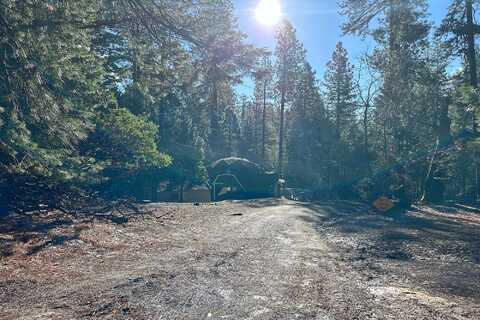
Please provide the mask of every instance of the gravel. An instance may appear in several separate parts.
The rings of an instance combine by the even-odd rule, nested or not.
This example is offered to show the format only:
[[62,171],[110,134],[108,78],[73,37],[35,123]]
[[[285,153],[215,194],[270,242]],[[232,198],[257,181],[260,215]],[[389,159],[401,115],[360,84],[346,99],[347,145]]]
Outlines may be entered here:
[[[215,204],[149,204],[150,215],[130,218],[124,223],[76,219],[50,214],[31,222],[22,228],[7,228],[0,223],[1,258],[0,263],[0,319],[273,319],[480,319],[480,224],[474,218],[463,219],[460,213],[445,213],[438,208],[419,207],[408,211],[379,214],[362,204],[347,202],[304,203],[268,199],[253,201],[226,202]],[[63,223],[45,223],[59,220]]]

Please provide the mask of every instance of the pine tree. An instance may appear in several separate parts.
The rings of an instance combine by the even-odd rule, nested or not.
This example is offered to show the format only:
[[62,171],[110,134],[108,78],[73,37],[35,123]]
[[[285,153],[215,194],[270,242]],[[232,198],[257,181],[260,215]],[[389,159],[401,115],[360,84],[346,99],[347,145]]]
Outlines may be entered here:
[[229,108],[233,108],[233,86],[241,81],[254,67],[255,62],[261,51],[250,45],[244,44],[245,35],[238,30],[238,24],[233,14],[233,6],[231,1],[220,1],[210,3],[210,9],[203,13],[202,28],[202,37],[206,46],[198,51],[198,66],[203,74],[205,88],[208,95],[207,110],[208,125],[209,129],[207,140],[209,145],[208,156],[212,161],[226,155],[226,112]]
[[[468,68],[469,83],[474,90],[478,90],[478,81],[477,58],[475,39],[480,32],[480,26],[475,24],[474,7],[480,4],[477,0],[454,0],[450,7],[446,16],[436,34],[443,39],[451,54],[465,56]],[[472,131],[477,132],[477,108],[473,109],[471,114],[472,120]]]
[[267,164],[268,143],[270,131],[268,127],[269,115],[269,107],[271,107],[272,99],[272,64],[270,60],[270,54],[265,54],[260,58],[259,65],[257,66],[254,74],[255,86],[254,92],[256,117],[255,118],[258,123],[256,125],[256,131],[258,131],[259,140],[258,153],[258,158],[263,165]]
[[330,114],[330,119],[335,125],[337,140],[346,142],[355,123],[356,112],[356,104],[354,100],[353,68],[348,59],[348,53],[340,41],[337,45],[330,61],[327,65],[327,69],[325,75],[325,91],[327,108]]
[[276,38],[277,42],[275,51],[276,61],[275,69],[276,79],[275,89],[279,98],[279,135],[278,158],[278,164],[277,169],[280,176],[284,174],[285,140],[286,129],[285,122],[286,119],[285,114],[286,110],[290,108],[294,99],[296,86],[299,76],[299,71],[304,60],[305,53],[302,45],[297,38],[295,29],[288,20],[284,20],[280,26]]
[[356,109],[357,106],[354,95],[353,74],[353,68],[348,59],[348,54],[342,43],[338,43],[330,61],[327,66],[327,70],[325,74],[325,100],[330,120],[334,126],[334,134],[336,146],[329,149],[330,158],[333,162],[331,168],[333,175],[337,179],[345,178],[346,171],[350,160],[352,157],[353,146],[358,138],[357,118]]
[[320,94],[320,90],[318,86],[315,73],[309,63],[305,61],[302,67],[297,86],[294,100],[291,111],[291,123],[288,135],[287,144],[288,164],[287,171],[293,183],[302,186],[316,187],[320,184],[323,170],[319,164],[324,159],[320,159],[322,154],[326,151],[324,142],[328,135],[327,131],[331,128],[327,124],[327,120],[326,111]]
[[[76,16],[87,23],[95,20],[95,14],[98,7],[96,2],[88,0],[69,4],[61,2],[50,4],[39,2],[14,3],[0,6],[0,33],[2,34],[0,66],[0,104],[2,111],[0,117],[0,180],[7,179],[11,196],[20,197],[27,183],[32,183],[29,193],[33,194],[37,191],[49,198],[48,190],[59,184],[69,184],[78,183],[86,175],[85,168],[91,168],[91,164],[79,154],[78,150],[81,143],[88,135],[94,124],[94,113],[112,99],[100,86],[104,73],[97,63],[101,58],[90,50],[92,31],[85,29],[78,30],[71,24],[52,24],[42,28],[34,26],[39,21],[46,21],[69,16]],[[41,201],[40,195],[34,201]]]

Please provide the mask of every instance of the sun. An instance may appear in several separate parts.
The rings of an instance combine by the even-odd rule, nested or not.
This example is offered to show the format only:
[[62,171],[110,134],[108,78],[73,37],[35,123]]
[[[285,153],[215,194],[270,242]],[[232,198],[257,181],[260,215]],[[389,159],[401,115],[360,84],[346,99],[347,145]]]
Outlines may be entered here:
[[272,26],[276,24],[281,20],[282,16],[282,10],[280,4],[278,0],[261,0],[255,11],[257,20],[262,24],[269,26]]

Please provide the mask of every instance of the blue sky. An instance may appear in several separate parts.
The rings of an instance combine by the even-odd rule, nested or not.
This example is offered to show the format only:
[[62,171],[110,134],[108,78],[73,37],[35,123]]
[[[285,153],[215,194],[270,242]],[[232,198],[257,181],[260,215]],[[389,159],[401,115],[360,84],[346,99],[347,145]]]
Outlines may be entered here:
[[[353,60],[366,50],[373,47],[372,42],[353,36],[341,36],[341,25],[344,19],[338,12],[337,0],[280,0],[284,14],[293,24],[297,30],[297,35],[308,51],[308,59],[317,72],[317,77],[322,78],[326,64],[329,60],[337,42],[342,41],[347,49],[352,60]],[[254,11],[260,0],[234,0],[235,12],[239,20],[240,29],[248,35],[248,42],[263,47],[274,48],[275,44],[274,40],[275,28],[262,25],[256,20]],[[428,14],[431,21],[438,25],[446,13],[451,0],[429,0],[430,6]]]

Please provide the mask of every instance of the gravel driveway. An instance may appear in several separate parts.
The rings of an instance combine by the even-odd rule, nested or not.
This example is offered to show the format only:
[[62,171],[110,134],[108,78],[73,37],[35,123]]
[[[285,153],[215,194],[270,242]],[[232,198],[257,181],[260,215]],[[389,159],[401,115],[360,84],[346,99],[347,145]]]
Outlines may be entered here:
[[436,215],[425,209],[381,215],[360,204],[345,202],[327,202],[319,204],[305,204],[281,200],[262,200],[258,201],[228,202],[212,205],[162,204],[149,206],[155,211],[152,216],[133,219],[123,224],[74,220],[53,226],[43,233],[25,232],[22,242],[7,230],[0,234],[4,253],[0,265],[0,319],[277,319],[480,319],[480,223],[457,218],[453,215]]

